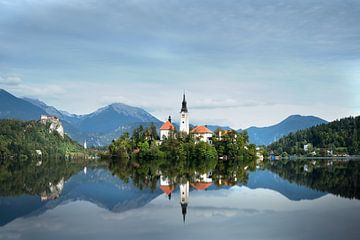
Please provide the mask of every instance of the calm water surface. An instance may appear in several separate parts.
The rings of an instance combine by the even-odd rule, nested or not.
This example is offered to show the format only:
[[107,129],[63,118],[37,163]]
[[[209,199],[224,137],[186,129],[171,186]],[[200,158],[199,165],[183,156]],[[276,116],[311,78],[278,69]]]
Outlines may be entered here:
[[194,179],[173,180],[159,176],[154,187],[143,187],[138,183],[148,179],[130,179],[128,183],[123,181],[105,166],[92,166],[81,164],[51,165],[39,166],[35,168],[13,172],[13,181],[7,182],[10,178],[6,172],[1,173],[0,222],[0,239],[201,239],[357,239],[360,235],[360,180],[360,169],[359,162],[345,162],[329,161],[323,162],[304,161],[300,162],[271,162],[245,171],[245,176],[241,176],[241,181],[235,177],[233,179],[217,177],[207,174]]

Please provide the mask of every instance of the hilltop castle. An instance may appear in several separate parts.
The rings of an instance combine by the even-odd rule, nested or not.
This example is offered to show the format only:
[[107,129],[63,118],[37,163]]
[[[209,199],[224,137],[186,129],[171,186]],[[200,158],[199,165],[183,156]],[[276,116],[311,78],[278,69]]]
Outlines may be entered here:
[[44,124],[50,123],[49,129],[49,133],[53,133],[51,132],[56,131],[63,139],[64,137],[64,129],[59,119],[55,116],[53,116],[41,115],[40,122]]

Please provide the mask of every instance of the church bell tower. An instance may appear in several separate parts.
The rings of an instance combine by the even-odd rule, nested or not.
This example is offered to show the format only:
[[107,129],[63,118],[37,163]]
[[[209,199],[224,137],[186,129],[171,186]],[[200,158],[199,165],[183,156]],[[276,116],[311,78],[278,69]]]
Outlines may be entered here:
[[180,113],[180,132],[186,132],[186,134],[189,134],[189,118],[188,114],[187,103],[185,97],[185,92],[183,96],[182,107]]

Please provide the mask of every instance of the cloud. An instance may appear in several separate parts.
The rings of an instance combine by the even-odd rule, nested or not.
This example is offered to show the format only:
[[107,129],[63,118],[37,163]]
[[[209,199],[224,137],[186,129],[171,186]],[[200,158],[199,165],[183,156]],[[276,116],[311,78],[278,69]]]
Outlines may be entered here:
[[16,75],[7,75],[1,76],[0,74],[0,85],[11,86],[17,86],[21,84],[22,82],[22,80],[20,76]]
[[221,120],[223,124],[243,128],[253,125],[272,125],[288,115],[298,113],[319,115],[330,120],[359,112],[358,83],[358,62],[360,58],[360,29],[358,25],[360,18],[360,2],[337,0],[320,0],[315,3],[300,0],[242,1],[205,1],[172,0],[136,1],[132,0],[116,1],[53,1],[20,1],[0,1],[0,72],[16,72],[21,76],[26,76],[26,83],[1,79],[0,84],[20,94],[38,97],[52,105],[74,113],[89,113],[106,104],[118,102],[145,108],[160,119],[166,119],[169,114],[178,116],[181,93],[184,89],[189,93],[189,107],[191,119],[201,122]]

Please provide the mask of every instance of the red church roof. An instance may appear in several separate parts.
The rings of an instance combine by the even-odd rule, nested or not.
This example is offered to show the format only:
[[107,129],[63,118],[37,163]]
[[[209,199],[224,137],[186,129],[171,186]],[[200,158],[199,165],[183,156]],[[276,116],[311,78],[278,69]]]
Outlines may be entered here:
[[211,186],[212,184],[210,181],[209,183],[203,182],[198,182],[194,183],[191,183],[191,187],[192,185],[195,189],[200,190],[204,190]]
[[167,195],[168,195],[175,189],[175,185],[160,185],[160,189]]
[[170,121],[166,121],[161,127],[160,130],[175,130],[175,128]]
[[199,126],[195,127],[193,130],[192,128],[192,133],[203,134],[207,133],[211,133],[213,132],[206,127],[204,126]]

